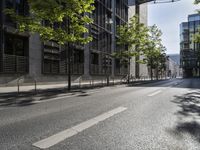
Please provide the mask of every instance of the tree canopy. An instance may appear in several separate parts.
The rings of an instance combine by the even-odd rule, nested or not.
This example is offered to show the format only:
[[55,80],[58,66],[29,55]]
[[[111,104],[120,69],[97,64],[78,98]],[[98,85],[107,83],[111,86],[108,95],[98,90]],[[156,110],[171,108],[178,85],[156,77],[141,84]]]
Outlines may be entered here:
[[200,2],[200,0],[195,0],[194,2],[195,4],[199,4]]
[[76,43],[74,42],[79,42],[85,44],[93,39],[90,37],[84,37],[83,34],[87,32],[86,24],[92,23],[92,19],[86,14],[91,14],[94,9],[94,5],[93,7],[94,0],[38,0],[27,0],[29,8],[29,15],[18,15],[14,9],[5,9],[5,13],[9,15],[14,19],[18,26],[19,32],[26,32],[26,31],[34,33],[39,33],[42,40],[47,41],[52,40],[56,41],[60,44],[64,44],[67,42]]
[[[137,16],[135,16],[130,19],[130,22],[120,26],[117,29],[117,33],[118,37],[117,42],[117,46],[120,47],[120,51],[118,51],[114,53],[114,57],[122,60],[129,60],[133,57],[140,56],[144,56],[144,59],[135,60],[139,63],[144,63],[148,65],[151,69],[155,69],[158,71],[156,72],[166,69],[166,56],[165,52],[166,48],[162,45],[161,40],[162,31],[158,29],[156,25],[154,25],[150,27],[148,27],[141,23],[139,23]],[[130,64],[130,61],[126,61],[126,62]]]
[[[147,37],[148,33],[148,29],[143,23],[139,23],[138,18],[138,16],[133,16],[128,23],[121,25],[117,27],[117,37],[118,35],[117,42],[117,46],[119,46],[121,50],[115,53],[114,54],[115,57],[118,58],[126,59],[137,55],[140,55],[141,50],[142,51],[145,44],[145,41]],[[137,50],[136,48],[137,45]]]
[[[194,35],[193,40],[194,42],[199,43],[200,43],[200,28],[197,33]],[[194,3],[195,5],[196,3],[196,5],[200,3],[200,0],[195,0]],[[198,11],[197,9],[198,13],[200,13],[199,9]]]
[[158,79],[158,73],[166,70],[166,53],[165,55],[166,48],[163,46],[161,38],[162,32],[158,28],[156,25],[152,25],[154,26],[149,27],[149,34],[144,51],[144,57],[145,55],[144,62],[149,66],[151,70],[151,79],[153,75],[152,69],[156,69],[156,75]]

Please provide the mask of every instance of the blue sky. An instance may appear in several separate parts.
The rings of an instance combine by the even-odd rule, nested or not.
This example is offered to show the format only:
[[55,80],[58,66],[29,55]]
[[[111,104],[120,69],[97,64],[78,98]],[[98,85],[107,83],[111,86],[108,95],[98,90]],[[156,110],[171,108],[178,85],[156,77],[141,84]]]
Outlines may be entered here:
[[196,13],[195,9],[196,11],[199,7],[200,9],[200,5],[198,6],[194,5],[193,2],[195,0],[182,0],[180,1],[175,3],[157,4],[153,4],[149,3],[148,8],[148,25],[152,25],[155,24],[157,25],[159,29],[161,29],[163,33],[162,37],[163,43],[163,45],[165,45],[167,49],[167,54],[170,54],[179,53],[180,49],[179,42],[179,24],[182,22],[187,21],[187,16],[190,14]]

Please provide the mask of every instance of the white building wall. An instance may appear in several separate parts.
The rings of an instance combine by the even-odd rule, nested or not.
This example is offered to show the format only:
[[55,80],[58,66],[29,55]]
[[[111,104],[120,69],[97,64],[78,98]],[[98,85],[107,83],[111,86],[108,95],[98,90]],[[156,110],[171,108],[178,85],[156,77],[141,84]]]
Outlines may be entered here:
[[[140,6],[140,22],[145,24],[146,26],[148,21],[148,19],[147,21],[148,15],[148,9],[147,4],[143,4],[141,5]],[[135,15],[135,4],[134,0],[129,0],[129,19]],[[148,68],[146,64],[140,64],[139,67],[140,65],[139,74],[141,76],[146,76],[150,75],[148,73]],[[130,72],[134,77],[135,75],[135,58],[132,58],[131,61],[130,68]],[[141,60],[145,57],[141,56],[140,58]]]

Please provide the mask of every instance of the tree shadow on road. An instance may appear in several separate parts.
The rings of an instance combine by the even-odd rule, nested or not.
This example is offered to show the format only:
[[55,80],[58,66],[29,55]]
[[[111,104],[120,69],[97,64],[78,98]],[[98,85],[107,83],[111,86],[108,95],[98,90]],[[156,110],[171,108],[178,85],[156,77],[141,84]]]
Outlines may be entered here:
[[61,89],[55,88],[57,89],[47,90],[38,90],[36,94],[33,89],[33,92],[32,90],[27,92],[22,92],[19,94],[15,92],[9,93],[1,93],[0,96],[0,107],[17,107],[30,106],[36,104],[35,101],[44,101],[50,99],[66,96],[75,96],[79,97],[83,96],[87,96],[91,95],[87,93],[84,89],[80,90],[81,89],[68,91],[65,89]]
[[180,96],[175,96],[175,98],[172,102],[178,105],[179,109],[175,114],[177,116],[178,120],[176,125],[171,131],[171,133],[177,133],[175,134],[181,136],[184,134],[189,134],[194,139],[200,143],[200,91],[198,90],[194,90],[192,91]]

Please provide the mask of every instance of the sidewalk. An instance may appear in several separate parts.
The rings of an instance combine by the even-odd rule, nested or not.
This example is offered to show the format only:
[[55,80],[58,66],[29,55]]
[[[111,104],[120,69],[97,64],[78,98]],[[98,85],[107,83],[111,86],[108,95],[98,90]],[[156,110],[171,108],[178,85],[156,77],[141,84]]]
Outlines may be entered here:
[[[13,87],[0,87],[0,108],[12,107],[25,106],[32,105],[38,103],[55,100],[56,99],[60,99],[68,97],[84,96],[88,96],[92,93],[96,93],[96,89],[106,87],[107,83],[104,81],[103,83],[99,81],[95,81],[93,82],[84,82],[80,84],[78,83],[73,83],[72,85],[72,89],[71,91],[67,91],[67,84],[59,84],[43,85],[39,85],[38,84],[36,93],[35,94],[34,86],[20,86],[20,91],[19,93],[17,92],[18,88],[17,86]],[[132,82],[127,86],[135,86],[161,81],[159,80],[152,80],[154,81],[148,80],[139,80]],[[120,81],[116,81],[114,82],[110,82],[110,86],[118,85],[122,83]]]
[[[35,92],[35,89],[36,88],[36,92],[39,92],[45,90],[45,91],[60,90],[67,90],[68,83],[45,84],[38,83],[37,82],[36,87],[35,86],[34,82],[33,85],[27,85],[19,84],[19,88],[17,84],[15,85],[17,86],[0,86],[0,94],[4,93],[18,93],[18,91],[20,95],[20,93],[29,92]],[[106,80],[95,80],[97,81],[91,80],[87,80],[89,81],[73,82],[71,84],[72,89],[73,89],[92,88],[97,87],[107,86],[107,84]],[[112,86],[118,84],[116,85],[122,84],[127,82],[125,80],[115,79],[116,80],[110,79],[109,85]],[[144,81],[150,81],[150,79],[145,79],[147,80],[141,79],[137,79],[133,81],[131,79],[130,82],[132,83],[136,83]]]
[[[107,84],[105,80],[103,81],[94,81],[90,80],[92,81],[77,83],[72,83],[72,90],[70,91],[67,90],[67,83],[59,84],[38,85],[36,87],[36,93],[35,91],[35,87],[34,85],[30,86],[20,86],[19,89],[19,94],[18,92],[18,88],[17,86],[9,87],[0,87],[0,108],[14,107],[31,105],[45,101],[50,101],[56,99],[64,98],[68,97],[83,96],[93,93],[94,91],[93,89],[98,87],[101,88],[106,86]],[[115,82],[110,81],[110,86],[115,85],[121,83],[120,80],[115,80]]]
[[[94,81],[90,80],[89,81],[79,82],[71,83],[72,87],[72,89],[90,88],[91,88],[99,86],[106,86],[107,84],[105,80],[103,81],[104,80],[99,81],[101,80]],[[68,84],[67,83],[64,83],[60,84],[50,84],[40,85],[42,84],[36,85],[36,92],[39,92],[45,90],[45,91],[58,90],[63,90],[67,89]],[[10,86],[0,87],[0,94],[4,93],[18,93],[18,87],[17,85],[15,86]],[[31,85],[21,85],[20,83],[19,88],[19,93],[30,92],[35,92],[35,84]],[[116,81],[110,80],[110,85],[121,84],[121,80],[114,80]]]

